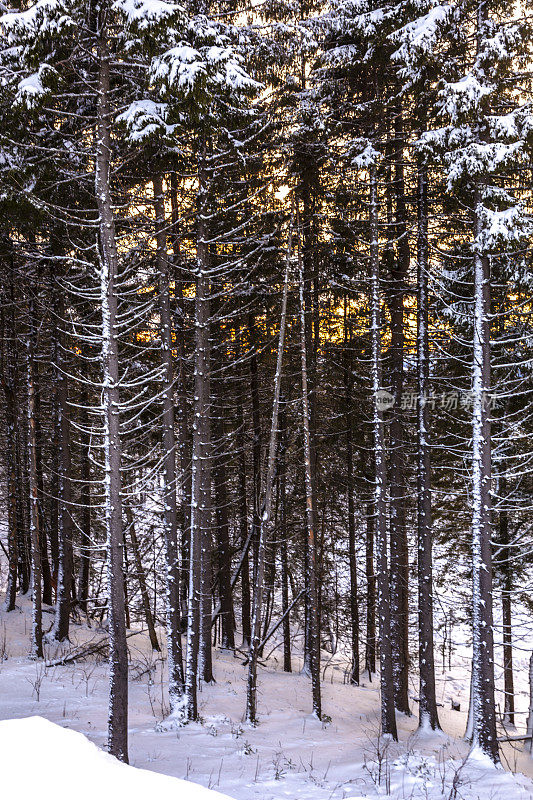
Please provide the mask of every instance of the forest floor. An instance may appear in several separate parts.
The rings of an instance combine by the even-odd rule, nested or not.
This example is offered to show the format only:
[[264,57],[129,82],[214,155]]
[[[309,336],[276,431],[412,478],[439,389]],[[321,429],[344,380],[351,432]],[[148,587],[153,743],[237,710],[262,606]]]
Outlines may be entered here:
[[[323,708],[326,720],[322,723],[311,715],[310,681],[304,674],[281,672],[276,651],[259,671],[259,726],[253,729],[243,721],[246,671],[242,658],[216,649],[214,667],[216,683],[203,687],[199,699],[201,721],[176,730],[159,731],[156,726],[167,714],[165,664],[160,654],[152,653],[145,633],[130,635],[130,764],[155,772],[186,779],[241,800],[358,800],[362,798],[392,797],[396,800],[479,800],[533,800],[533,761],[518,742],[503,746],[504,769],[498,771],[475,759],[465,760],[469,749],[461,738],[465,727],[468,689],[466,659],[457,654],[450,668],[439,675],[440,720],[446,734],[417,736],[417,705],[414,684],[412,699],[413,716],[398,715],[400,743],[389,743],[379,736],[379,694],[376,679],[356,687],[345,684],[345,663],[340,654],[323,664]],[[29,603],[24,599],[13,613],[0,612],[0,719],[41,716],[63,727],[79,731],[100,747],[105,744],[107,711],[107,664],[97,655],[73,664],[50,666],[27,659],[31,619]],[[81,624],[73,625],[70,645],[46,645],[48,662],[54,662],[61,654],[103,639],[103,633]],[[522,670],[518,678],[518,707],[525,702]],[[44,612],[45,630],[52,626],[52,614]],[[451,698],[461,703],[460,712],[451,710]]]

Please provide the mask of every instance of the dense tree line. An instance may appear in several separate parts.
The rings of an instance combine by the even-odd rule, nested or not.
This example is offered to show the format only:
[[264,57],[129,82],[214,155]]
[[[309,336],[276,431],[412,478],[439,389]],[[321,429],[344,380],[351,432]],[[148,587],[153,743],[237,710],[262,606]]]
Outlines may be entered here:
[[[439,728],[435,684],[433,550],[442,556],[437,581],[447,581],[452,553],[459,593],[468,577],[473,649],[469,739],[498,763],[494,647],[503,644],[505,720],[514,723],[513,604],[527,602],[531,533],[531,224],[530,8],[497,0],[275,1],[248,6],[205,0],[174,4],[157,0],[42,0],[3,7],[0,23],[0,293],[3,489],[6,520],[6,610],[32,590],[31,656],[42,659],[44,637],[66,641],[73,616],[108,627],[110,674],[109,749],[127,761],[128,626],[142,623],[159,650],[158,625],[164,626],[168,661],[169,727],[198,719],[197,684],[214,680],[212,647],[243,651],[248,669],[246,717],[258,723],[258,662],[274,629],[282,635],[284,671],[299,665],[310,674],[313,710],[321,717],[321,654],[346,647],[351,684],[380,673],[382,731],[396,738],[396,712],[413,713],[408,683],[418,654],[420,727]],[[43,631],[42,605],[56,607],[53,628]],[[494,597],[500,598],[502,627],[494,627]],[[409,625],[416,616],[416,645]]]

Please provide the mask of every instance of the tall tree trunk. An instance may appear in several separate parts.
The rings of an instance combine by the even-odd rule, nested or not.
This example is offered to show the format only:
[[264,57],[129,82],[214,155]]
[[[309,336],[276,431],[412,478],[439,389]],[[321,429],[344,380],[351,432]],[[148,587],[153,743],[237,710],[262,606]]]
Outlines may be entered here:
[[302,408],[306,509],[307,540],[306,589],[307,594],[309,667],[310,667],[312,687],[313,713],[320,719],[322,714],[321,703],[320,668],[320,634],[317,601],[316,568],[316,536],[314,496],[313,487],[313,469],[312,465],[313,457],[311,446],[310,419],[307,366],[307,343],[305,319],[304,284],[304,272],[300,249],[299,248],[300,342],[302,397]]
[[279,512],[280,522],[280,551],[281,573],[281,590],[283,625],[283,671],[292,672],[291,657],[291,635],[289,605],[288,556],[288,536],[286,498],[287,493],[286,478],[286,423],[286,402],[284,398],[280,398],[279,426],[280,436],[279,463],[279,472],[280,506]]
[[[241,403],[240,405],[239,449],[239,528],[241,547],[245,547],[248,536],[248,514],[246,480],[245,421]],[[242,642],[243,647],[249,647],[251,643],[251,605],[250,572],[249,553],[247,549],[243,559],[241,573],[241,608]]]
[[418,621],[419,643],[419,729],[440,729],[436,700],[433,631],[433,609],[431,479],[429,417],[427,401],[429,391],[428,274],[429,263],[428,254],[428,215],[427,172],[425,164],[420,164],[418,174],[418,213],[417,274],[418,292],[417,325],[417,371],[418,391],[417,414],[417,484],[418,490],[417,509],[418,559]]
[[353,389],[352,368],[349,349],[350,345],[350,338],[348,333],[347,300],[345,295],[344,302],[344,371],[345,393],[346,457],[347,479],[348,519],[349,566],[350,576],[350,599],[349,603],[350,615],[352,662],[350,677],[350,683],[358,685],[360,680],[359,653],[359,610],[358,593],[355,521],[355,504],[353,450],[353,412],[352,393]]
[[[87,442],[81,454],[81,483],[79,501],[81,506],[80,513],[80,533],[81,537],[78,591],[78,602],[81,609],[87,614],[88,610],[89,585],[90,577],[92,542],[91,515],[91,475]],[[83,393],[81,401],[82,407],[80,411],[82,424],[87,431],[89,425],[87,409],[88,403],[88,397]]]
[[[492,455],[490,408],[491,374],[491,345],[490,341],[491,291],[490,257],[481,250],[485,232],[485,209],[483,203],[484,188],[482,180],[477,179],[474,187],[473,208],[474,311],[473,328],[473,377],[472,499],[473,505],[472,530],[472,573],[473,635],[472,686],[471,692],[472,750],[479,749],[496,764],[499,764],[494,689],[494,658],[492,592],[492,522],[491,477]],[[486,45],[486,39],[490,34],[488,28],[488,9],[486,0],[479,0],[477,6],[476,33],[478,55]],[[486,114],[491,111],[482,105],[482,109]]]
[[530,753],[533,753],[533,654],[532,652],[529,661],[529,708],[528,713],[526,734],[529,741],[526,741],[526,746],[529,750]]
[[[8,545],[8,553],[9,559],[7,584],[4,608],[7,612],[15,610],[17,585],[18,561],[18,519],[17,504],[20,500],[17,494],[17,476],[16,425],[17,421],[16,406],[16,358],[12,338],[15,331],[10,331],[11,336],[2,350],[2,368],[0,378],[3,388],[5,408],[6,432],[6,452],[7,458],[5,467],[7,475]],[[2,336],[7,338],[3,312],[0,312],[2,321]]]
[[[499,540],[501,548],[499,558],[501,563],[502,581],[502,590],[501,597],[502,607],[503,653],[504,701],[504,724],[515,725],[515,707],[513,661],[512,620],[512,601],[513,581],[509,533],[509,518],[507,509],[503,508],[499,515]],[[504,502],[507,495],[507,483],[504,477],[500,477],[499,493]]]
[[[313,528],[315,537],[318,531],[317,520],[317,474],[318,468],[317,445],[317,362],[320,338],[319,297],[319,284],[315,254],[317,234],[314,223],[316,210],[316,206],[307,175],[304,174],[300,188],[301,206],[300,221],[301,233],[300,242],[303,276],[304,315],[309,413],[310,458]],[[310,673],[312,656],[311,649],[312,633],[310,629],[313,613],[309,607],[310,596],[306,591],[305,601],[304,672]],[[305,573],[309,570],[309,550],[306,544],[305,555]],[[319,633],[320,638],[320,612],[317,595],[317,613]],[[302,62],[302,85],[305,86],[305,66]],[[306,531],[307,540],[310,532]]]
[[[59,569],[59,504],[60,482],[59,478],[60,472],[60,416],[58,392],[58,388],[56,385],[53,402],[53,422],[51,468],[50,491],[50,511],[49,534],[52,576],[52,582],[57,595],[57,581]],[[59,344],[55,335],[54,348],[54,362],[57,364]]]
[[34,323],[33,304],[33,299],[29,300],[29,307],[30,329],[27,340],[27,387],[28,409],[28,464],[30,515],[30,535],[32,579],[32,621],[31,658],[40,659],[44,658],[43,647],[42,614],[42,583],[40,541],[40,525],[36,447],[35,416],[34,355],[36,331]]
[[180,597],[182,610],[187,608],[189,568],[189,558],[188,553],[190,534],[190,519],[192,490],[191,441],[187,400],[187,386],[185,366],[186,359],[185,338],[184,267],[182,263],[180,248],[179,229],[178,183],[176,173],[172,171],[170,182],[171,213],[172,219],[172,244],[174,260],[174,277],[176,308],[175,343],[173,348],[177,351],[176,402],[178,429],[178,444],[181,496],[182,535]]
[[17,576],[18,550],[17,535],[17,507],[16,484],[16,463],[13,451],[14,435],[14,427],[12,420],[8,419],[7,426],[8,451],[7,480],[8,539],[8,577],[4,607],[7,612],[14,610],[16,606]]
[[253,578],[256,582],[260,529],[260,501],[262,476],[261,471],[262,438],[258,370],[257,347],[255,332],[255,319],[251,312],[248,316],[248,329],[250,352],[250,392],[252,412],[252,431],[253,435],[252,452],[252,487],[253,491],[252,502],[252,523],[253,535],[252,542],[253,564]]
[[213,614],[212,599],[213,589],[212,540],[211,517],[211,486],[209,485],[205,495],[205,501],[204,514],[205,524],[202,529],[202,539],[200,559],[200,567],[201,571],[200,578],[201,582],[200,601],[200,649],[199,653],[200,665],[200,673],[205,684],[214,682],[212,655],[211,633]]
[[105,6],[99,16],[98,46],[99,64],[97,114],[95,189],[99,214],[100,261],[102,331],[103,404],[105,468],[105,502],[107,546],[110,683],[108,727],[108,748],[110,753],[124,762],[128,762],[128,666],[126,637],[123,562],[123,534],[122,517],[119,368],[117,333],[117,298],[118,258],[110,183],[111,143],[110,131],[111,115],[109,104],[110,82],[110,54],[107,41],[106,10]]
[[[195,720],[198,714],[197,701],[197,691],[199,651],[202,644],[202,669],[206,669],[206,658],[209,660],[211,620],[207,629],[205,622],[207,599],[201,596],[207,589],[207,567],[205,549],[209,534],[210,491],[210,286],[208,271],[208,256],[207,233],[204,218],[206,214],[206,179],[204,163],[206,157],[204,152],[199,168],[198,217],[196,279],[194,377],[194,412],[192,458],[192,472],[189,559],[188,624],[185,687],[188,719]],[[207,633],[209,641],[204,640]]]
[[183,709],[183,698],[184,682],[181,637],[180,576],[178,540],[176,485],[176,452],[174,406],[174,370],[172,356],[172,332],[170,302],[170,278],[167,249],[165,210],[162,175],[156,174],[153,179],[154,204],[156,225],[156,255],[159,278],[159,306],[164,388],[162,398],[162,433],[164,484],[163,490],[166,569],[166,616],[170,715],[181,714]]
[[[490,410],[491,367],[490,326],[491,302],[490,279],[490,262],[488,256],[474,252],[474,334],[473,357],[473,452],[472,475],[473,514],[472,531],[473,605],[472,718],[472,747],[481,749],[494,763],[499,763],[494,692],[493,631],[492,598],[492,557],[491,546],[492,532],[491,509],[491,433]],[[477,189],[475,198],[474,233],[476,242],[480,241],[483,231],[481,189]]]
[[[45,495],[42,456],[41,396],[41,385],[38,364],[34,362],[35,413],[35,430],[36,452],[37,479],[39,503],[39,528],[42,583],[42,602],[46,605],[51,605],[53,601],[52,594],[52,579],[47,543],[44,508]],[[38,272],[37,278],[38,282],[40,277]]]
[[17,417],[17,424],[15,434],[16,468],[17,492],[17,527],[18,541],[17,545],[19,582],[21,594],[26,595],[30,589],[32,549],[31,541],[31,512],[28,518],[29,504],[24,501],[27,496],[25,481],[25,471],[22,454],[26,445],[24,434],[26,432],[22,429],[23,419]]
[[374,559],[374,545],[375,531],[374,504],[369,502],[366,508],[366,531],[365,554],[366,596],[366,634],[365,657],[365,668],[371,681],[372,675],[376,673],[376,579]]
[[391,373],[394,402],[390,428],[390,542],[391,620],[391,637],[393,660],[395,700],[396,708],[403,713],[410,714],[408,691],[409,648],[408,644],[409,626],[409,599],[408,595],[409,571],[407,533],[405,511],[407,491],[405,471],[406,449],[404,420],[402,407],[405,339],[404,330],[404,303],[405,282],[410,260],[405,193],[403,161],[403,151],[404,137],[401,105],[396,111],[394,127],[395,139],[393,192],[396,202],[396,216],[394,231],[397,244],[397,253],[391,263],[391,288],[389,305],[391,318]]
[[[218,583],[221,609],[220,613],[222,634],[221,645],[223,649],[234,651],[235,647],[233,600],[231,586],[231,554],[229,532],[229,510],[230,504],[227,485],[226,462],[226,453],[222,449],[214,460],[213,473],[216,507],[218,566]],[[224,445],[226,438],[224,432],[223,408],[219,402],[214,423],[216,440],[218,448]]]
[[199,235],[198,252],[200,279],[203,283],[201,291],[202,299],[202,334],[200,346],[206,355],[206,364],[202,374],[205,391],[204,406],[199,410],[202,415],[202,447],[200,455],[200,499],[198,519],[200,534],[200,592],[199,597],[200,611],[199,673],[205,683],[213,682],[211,633],[212,623],[212,597],[213,585],[212,562],[212,502],[211,469],[212,454],[211,429],[211,320],[210,280],[208,276],[209,258],[208,230],[206,219],[208,212],[207,193],[210,176],[207,167],[207,147],[205,144],[200,167],[200,177],[198,231]]
[[372,294],[371,307],[373,411],[375,473],[375,518],[377,561],[377,582],[378,596],[377,601],[379,621],[380,679],[381,685],[381,725],[383,734],[389,734],[397,741],[394,695],[390,615],[390,599],[387,546],[386,501],[386,460],[384,434],[381,369],[381,308],[377,185],[376,169],[373,165],[370,169],[370,234],[371,288]]
[[59,422],[58,426],[59,438],[59,492],[58,496],[59,506],[59,556],[57,582],[57,592],[55,616],[52,632],[53,638],[59,641],[68,640],[70,615],[73,566],[72,539],[71,496],[71,482],[70,431],[67,376],[66,371],[66,345],[59,331],[63,325],[64,309],[60,287],[56,285],[56,312],[58,323],[56,334],[58,339],[56,373]]

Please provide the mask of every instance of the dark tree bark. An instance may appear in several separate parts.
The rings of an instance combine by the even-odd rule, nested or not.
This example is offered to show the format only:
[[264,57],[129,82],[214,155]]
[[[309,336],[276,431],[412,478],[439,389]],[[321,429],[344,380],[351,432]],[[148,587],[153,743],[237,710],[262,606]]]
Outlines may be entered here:
[[[92,539],[91,516],[91,482],[90,461],[85,448],[81,455],[81,483],[79,501],[81,506],[80,513],[80,534],[81,538],[78,589],[78,604],[86,615],[88,611],[88,604],[91,561]],[[88,400],[87,395],[82,395],[80,412],[82,424],[87,430],[88,427],[88,416],[87,412]]]
[[349,348],[350,344],[349,340],[346,296],[344,302],[344,372],[345,394],[346,456],[348,509],[348,529],[350,588],[350,598],[349,602],[351,635],[352,665],[350,675],[350,683],[358,685],[360,680],[359,625],[359,613],[355,523],[355,498],[353,452],[353,406],[352,397],[353,387],[352,368]]
[[[499,555],[500,569],[502,576],[502,590],[501,594],[502,610],[504,701],[504,712],[503,719],[505,724],[515,725],[515,701],[513,663],[512,612],[513,574],[510,549],[509,522],[509,514],[505,507],[500,510],[499,517]],[[504,503],[507,496],[507,482],[503,475],[500,479],[499,493]]]
[[408,688],[409,649],[408,644],[409,626],[409,571],[406,514],[405,508],[407,492],[406,475],[406,448],[404,415],[402,406],[403,388],[405,336],[404,329],[404,305],[405,284],[410,260],[405,193],[403,158],[404,135],[402,111],[401,106],[395,110],[392,195],[395,201],[395,223],[392,228],[397,244],[397,253],[392,256],[389,304],[391,320],[391,378],[394,403],[390,425],[389,491],[390,495],[390,570],[391,592],[391,635],[393,658],[395,706],[400,711],[409,715]]
[[174,347],[177,352],[176,389],[176,412],[178,427],[178,450],[182,501],[181,506],[182,532],[180,597],[182,609],[187,609],[188,583],[189,579],[189,558],[190,520],[192,489],[191,446],[192,442],[189,423],[189,412],[187,402],[187,382],[185,366],[186,361],[185,338],[185,329],[186,319],[184,297],[184,285],[185,279],[180,250],[179,227],[178,185],[176,173],[171,173],[170,189],[172,224],[172,245],[174,260],[174,275],[176,310],[176,323],[174,329],[175,340]]
[[[318,416],[317,379],[317,362],[320,338],[319,293],[319,282],[316,259],[317,232],[315,223],[316,203],[309,181],[310,176],[306,168],[302,177],[299,194],[301,200],[299,217],[301,232],[300,242],[303,278],[303,296],[309,415],[310,459],[312,502],[313,530],[316,537],[318,530],[317,520],[318,508],[317,485],[318,462],[317,447],[317,420]],[[311,651],[313,633],[310,629],[313,613],[309,607],[309,594],[305,593],[305,602],[304,671],[310,673],[312,656]],[[320,612],[318,590],[317,586],[317,609],[319,637],[320,639]],[[309,570],[309,551],[306,544],[305,557],[305,573]],[[305,85],[304,67],[302,65],[302,85]],[[304,158],[312,158],[312,154],[305,154]],[[310,532],[306,531],[307,540]]]
[[[60,456],[60,433],[59,426],[60,418],[58,394],[56,385],[53,402],[53,446],[51,459],[50,500],[50,519],[48,532],[49,534],[53,587],[57,595],[57,580],[59,568],[59,492]],[[57,336],[54,345],[55,356],[53,360],[57,361],[57,353],[58,347]]]
[[22,454],[24,450],[28,445],[23,427],[27,427],[24,421],[24,417],[17,414],[17,421],[15,437],[17,493],[17,536],[18,568],[20,592],[24,595],[28,593],[30,588],[32,549],[30,528],[31,524],[31,517],[29,505],[25,500],[27,493],[25,483],[25,471]]
[[[208,272],[208,256],[207,231],[205,226],[206,206],[206,194],[205,153],[200,158],[198,200],[195,319],[194,384],[194,412],[192,458],[192,478],[190,524],[187,654],[185,684],[187,712],[189,720],[196,720],[198,713],[197,702],[198,656],[202,646],[202,672],[208,669],[211,645],[211,591],[209,562],[205,551],[210,533],[210,447],[210,284]],[[207,606],[209,610],[209,624],[206,626]],[[208,590],[209,598],[203,595]]]
[[440,728],[437,709],[435,681],[433,626],[433,584],[431,482],[429,411],[426,400],[429,394],[429,384],[428,279],[428,200],[427,171],[425,165],[421,163],[418,174],[418,211],[417,274],[418,295],[417,318],[417,449],[417,487],[418,593],[419,671],[420,680],[419,691],[419,728],[434,730]]
[[[52,577],[48,552],[45,521],[44,506],[45,495],[42,457],[41,394],[41,382],[38,364],[34,361],[35,412],[36,461],[38,493],[39,501],[38,505],[39,513],[39,530],[42,579],[42,602],[46,605],[51,605],[53,601],[52,594]],[[38,274],[38,282],[40,277]]]
[[218,554],[218,583],[220,602],[221,632],[222,630],[221,644],[222,648],[231,651],[235,650],[233,597],[231,587],[231,555],[229,531],[229,513],[230,503],[227,484],[226,463],[226,455],[223,449],[226,439],[224,433],[223,416],[223,409],[220,402],[217,406],[214,422],[214,432],[219,452],[214,460],[213,471],[213,478],[215,493]]
[[307,599],[309,664],[311,675],[313,707],[313,713],[320,719],[322,715],[320,676],[320,629],[318,613],[316,574],[316,519],[313,486],[313,455],[311,445],[310,418],[307,366],[307,342],[305,322],[304,272],[300,249],[299,251],[300,334],[301,377],[302,387],[302,413],[303,431],[307,537],[306,590]]
[[[494,657],[492,595],[492,558],[491,463],[492,459],[490,405],[491,361],[490,328],[491,300],[490,275],[490,261],[488,256],[475,252],[474,257],[474,342],[473,365],[473,512],[472,535],[473,583],[473,648],[471,704],[472,708],[472,726],[471,737],[473,748],[478,747],[495,763],[499,763],[494,690]],[[483,221],[475,211],[474,218],[474,236],[476,241],[480,240],[483,233]],[[475,203],[476,210],[481,204],[481,190],[477,189]]]
[[17,504],[20,500],[17,493],[17,465],[16,430],[17,419],[16,406],[16,359],[15,350],[12,342],[13,330],[8,333],[12,334],[8,340],[4,311],[0,311],[2,326],[2,341],[7,340],[6,344],[2,347],[2,367],[0,377],[4,395],[6,430],[6,462],[5,467],[7,475],[8,546],[8,576],[4,608],[8,612],[14,610],[16,606],[16,601],[18,566],[18,517]]
[[72,503],[71,479],[70,432],[66,354],[66,345],[60,331],[63,324],[64,310],[61,286],[55,286],[56,302],[55,311],[57,318],[56,334],[58,343],[56,369],[58,414],[59,450],[59,483],[58,487],[59,517],[59,552],[56,607],[52,636],[58,641],[69,640],[69,628],[73,570],[71,501]]
[[[162,435],[164,482],[163,494],[166,567],[166,616],[170,714],[182,713],[182,704],[184,681],[181,638],[180,579],[176,486],[176,450],[174,404],[174,369],[172,355],[172,332],[170,302],[170,275],[167,250],[166,225],[162,175],[156,174],[153,179],[154,204],[156,223],[156,257],[159,276],[159,309],[164,388],[162,398]],[[159,649],[155,631],[151,634],[152,648]]]
[[262,437],[258,372],[257,345],[255,333],[255,320],[252,314],[248,315],[248,330],[250,350],[250,392],[252,412],[252,433],[253,437],[252,450],[252,521],[253,537],[252,541],[253,563],[253,578],[255,584],[257,573],[257,567],[260,527],[260,520],[259,516],[260,510],[261,480],[262,482],[261,469]]
[[383,734],[389,734],[397,741],[394,694],[390,613],[390,597],[387,546],[386,503],[386,459],[384,435],[383,406],[380,400],[382,390],[381,367],[381,310],[377,183],[376,169],[373,165],[370,169],[370,250],[372,295],[371,304],[372,322],[371,326],[372,340],[373,419],[375,471],[375,519],[377,562],[377,583],[378,597],[380,672],[381,698],[381,725]]
[[[247,502],[246,469],[245,426],[245,422],[241,404],[241,414],[238,439],[239,443],[239,464],[238,469],[239,491],[239,531],[241,547],[245,547],[248,536],[248,509]],[[243,649],[251,645],[251,605],[250,572],[249,553],[247,549],[243,559],[241,571],[241,608],[242,642]]]
[[107,547],[109,637],[110,683],[108,730],[108,748],[110,753],[124,762],[128,762],[128,668],[125,617],[121,480],[121,464],[119,370],[117,331],[117,298],[118,258],[110,182],[111,144],[110,132],[111,112],[109,104],[111,59],[107,39],[106,17],[108,9],[104,6],[98,18],[98,82],[95,189],[99,214],[99,231],[101,287],[103,396],[105,469],[105,499]]
[[40,540],[40,524],[36,446],[35,415],[34,359],[36,331],[34,323],[33,298],[29,300],[29,312],[30,328],[27,339],[27,389],[28,411],[28,469],[30,513],[30,535],[32,579],[32,622],[31,657],[35,659],[43,659],[42,600],[42,582]]
[[200,646],[199,657],[201,667],[199,671],[205,684],[214,682],[211,633],[213,612],[212,601],[213,586],[212,543],[211,514],[211,494],[206,493],[206,503],[204,509],[205,524],[201,531],[200,578],[201,585],[200,600]]
[[286,403],[285,398],[280,398],[279,430],[280,434],[279,465],[279,529],[281,573],[281,584],[283,627],[283,671],[292,672],[291,657],[291,636],[289,604],[288,555],[288,537],[286,501],[287,497],[286,474],[286,450],[287,446],[286,419]]
[[376,578],[374,560],[374,540],[375,536],[374,513],[373,503],[368,503],[366,510],[366,530],[365,553],[366,597],[366,635],[365,658],[365,668],[371,681],[372,675],[376,673]]
[[[472,563],[473,647],[471,694],[471,715],[472,729],[468,731],[474,749],[478,748],[497,765],[500,761],[497,737],[494,676],[494,651],[492,593],[492,501],[491,491],[492,453],[490,403],[491,381],[491,281],[490,258],[482,246],[486,232],[483,178],[474,177],[472,201],[472,240],[474,291],[472,391],[473,400],[472,419],[473,425],[472,448]],[[478,0],[476,12],[476,37],[478,55],[487,45],[487,38],[491,36],[491,27],[488,23],[488,6],[486,0]],[[485,99],[480,102],[480,113],[487,117],[491,112]],[[477,130],[479,145],[484,146],[484,129],[481,125]]]

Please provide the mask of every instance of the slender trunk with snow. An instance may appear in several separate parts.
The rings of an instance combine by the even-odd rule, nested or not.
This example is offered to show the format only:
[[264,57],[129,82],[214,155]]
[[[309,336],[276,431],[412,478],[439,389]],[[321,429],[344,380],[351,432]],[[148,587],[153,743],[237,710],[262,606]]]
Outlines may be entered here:
[[350,574],[350,599],[349,603],[350,615],[352,661],[350,675],[350,683],[358,685],[360,677],[359,670],[359,613],[357,567],[355,505],[354,478],[353,429],[353,401],[352,397],[353,381],[351,360],[349,351],[350,339],[348,335],[347,300],[345,295],[344,302],[344,366],[345,400],[346,408],[345,413],[347,477],[349,570]]
[[396,741],[397,737],[394,696],[390,614],[390,595],[387,548],[386,495],[386,465],[381,378],[381,313],[377,181],[376,167],[370,166],[370,251],[371,273],[371,316],[373,411],[375,478],[374,512],[375,522],[377,558],[377,607],[379,623],[380,682],[381,686],[381,725],[383,734],[390,734]]
[[[195,720],[198,714],[197,701],[197,689],[200,647],[202,643],[202,673],[206,663],[207,649],[210,645],[211,618],[207,632],[205,623],[201,619],[202,611],[205,618],[206,608],[202,592],[206,590],[206,537],[210,535],[209,524],[210,494],[210,355],[210,284],[208,272],[208,244],[204,216],[206,212],[205,205],[206,178],[202,162],[199,171],[200,185],[198,195],[198,237],[196,271],[195,327],[193,431],[189,554],[188,623],[185,688],[187,715],[190,720]],[[204,641],[209,632],[209,642]]]
[[252,528],[253,532],[252,547],[253,561],[252,566],[254,583],[257,573],[259,543],[261,522],[260,517],[261,489],[262,478],[261,471],[262,439],[260,399],[259,393],[257,346],[255,331],[255,319],[252,313],[248,314],[248,329],[250,352],[250,394],[252,413],[252,432],[253,436],[252,451]]
[[[18,518],[17,507],[20,500],[17,495],[17,470],[16,429],[17,418],[16,409],[16,392],[15,383],[16,367],[15,352],[12,343],[8,343],[5,348],[0,379],[3,389],[4,395],[6,428],[7,460],[6,464],[7,480],[8,544],[8,574],[4,608],[6,612],[15,610],[17,585],[18,557]],[[4,325],[1,333],[5,336]],[[2,322],[4,318],[2,313]]]
[[405,286],[409,268],[410,258],[403,159],[404,155],[403,149],[404,139],[402,105],[395,109],[394,131],[395,141],[393,171],[393,192],[396,203],[396,220],[393,228],[397,246],[397,254],[392,260],[389,304],[391,320],[391,376],[394,405],[391,413],[390,434],[390,558],[391,608],[391,635],[396,709],[407,714],[411,713],[408,699],[409,655],[409,567],[406,514],[407,483],[406,478],[406,435],[403,405],[405,332],[404,305]]
[[419,645],[419,728],[434,730],[440,728],[437,711],[435,680],[433,630],[433,582],[431,494],[429,420],[427,400],[429,389],[428,280],[428,216],[427,167],[423,164],[418,169],[418,245],[417,261],[418,277],[417,338],[417,482],[418,489],[417,508],[418,560],[418,623]]
[[371,682],[372,676],[376,671],[376,579],[374,559],[374,547],[375,531],[374,506],[373,502],[368,502],[366,508],[365,566],[366,588],[366,633],[365,656],[365,668]]
[[[515,725],[515,701],[513,663],[512,609],[513,573],[509,535],[509,515],[507,509],[503,508],[499,515],[499,536],[500,548],[499,560],[501,564],[502,582],[501,600],[502,604],[503,669],[504,685],[504,724]],[[499,494],[502,498],[506,498],[507,490],[507,482],[504,477],[500,478]]]
[[[491,462],[492,457],[490,407],[491,372],[490,317],[491,311],[490,258],[476,250],[474,256],[474,332],[473,355],[473,433],[472,478],[473,514],[472,529],[473,637],[472,686],[472,748],[479,748],[495,763],[499,763],[494,690],[493,629],[492,598],[492,575]],[[474,217],[474,232],[476,243],[482,239],[483,229],[480,188],[476,191]]]
[[[81,474],[81,482],[79,502],[81,507],[80,512],[80,555],[78,589],[78,602],[81,609],[86,613],[88,612],[89,585],[91,566],[91,553],[92,549],[91,538],[91,478],[89,453],[85,450],[82,455]],[[87,409],[88,399],[84,393],[82,396],[81,420],[84,427],[88,429],[88,418]]]
[[60,287],[56,285],[56,301],[57,324],[56,333],[58,337],[57,358],[57,385],[59,452],[59,467],[58,500],[59,504],[58,533],[59,556],[58,567],[56,608],[52,635],[58,641],[68,640],[72,592],[73,562],[72,544],[71,487],[70,427],[68,397],[68,383],[65,367],[65,343],[60,332],[64,317],[64,306]]
[[180,249],[179,225],[180,217],[178,201],[178,185],[176,173],[172,171],[170,179],[170,188],[172,235],[174,291],[176,306],[173,349],[177,352],[177,367],[175,371],[176,387],[176,404],[175,415],[178,426],[179,482],[181,498],[182,536],[180,583],[180,598],[181,608],[184,612],[187,607],[189,566],[188,552],[190,533],[191,489],[192,474],[191,465],[191,440],[187,399],[187,385],[185,367],[186,360],[185,345],[185,326],[186,322],[183,283],[184,285],[184,269]]
[[528,738],[526,741],[526,747],[532,755],[533,753],[533,653],[531,653],[529,664],[529,709],[528,713],[526,734]]
[[279,426],[280,434],[279,470],[280,505],[280,529],[281,593],[283,624],[283,668],[285,672],[292,672],[291,657],[291,634],[289,604],[288,557],[287,501],[286,450],[286,402],[283,397],[280,401],[280,422]]
[[[231,578],[230,520],[229,516],[230,502],[228,490],[228,482],[226,466],[227,454],[222,451],[216,457],[213,467],[213,478],[216,506],[218,569],[218,583],[220,602],[221,634],[221,645],[223,649],[233,651],[235,647],[234,626],[234,615]],[[223,407],[219,403],[214,421],[215,437],[219,448],[226,440],[223,416]],[[219,390],[222,397],[222,385]]]
[[32,591],[32,622],[31,657],[35,659],[43,659],[42,600],[42,587],[40,537],[40,524],[37,471],[35,421],[34,355],[34,346],[35,328],[33,324],[33,314],[31,308],[34,300],[30,300],[30,314],[31,328],[27,340],[27,365],[28,433],[28,468],[30,511],[30,535],[31,557]]
[[156,256],[159,279],[159,300],[160,330],[164,388],[162,398],[162,433],[164,484],[163,490],[166,569],[166,617],[170,716],[182,713],[184,682],[181,637],[180,588],[176,487],[176,450],[174,408],[174,371],[172,353],[172,335],[170,301],[170,277],[166,242],[165,209],[162,175],[156,174],[153,178],[154,205],[156,225]]
[[99,21],[98,53],[99,61],[97,113],[95,189],[99,215],[100,269],[100,300],[102,319],[102,344],[104,443],[105,465],[105,510],[107,549],[110,684],[108,727],[108,748],[110,753],[124,762],[128,762],[128,662],[126,636],[123,561],[123,536],[122,513],[119,372],[117,329],[118,300],[117,296],[118,258],[110,183],[111,143],[110,129],[111,113],[109,105],[111,56],[108,46],[104,9]]
[[312,689],[313,713],[320,719],[322,714],[321,703],[320,668],[320,639],[316,574],[316,532],[315,523],[310,420],[307,365],[307,343],[305,319],[304,286],[304,273],[300,247],[298,251],[299,256],[300,334],[301,375],[302,393],[302,412],[305,480],[307,538],[306,581],[306,586],[308,625],[308,643],[309,665],[311,675]]
[[[239,463],[238,473],[239,489],[239,530],[241,547],[245,549],[248,536],[248,516],[246,480],[245,420],[241,403],[240,408],[240,423],[238,435]],[[241,618],[243,647],[249,647],[251,643],[251,601],[250,578],[250,562],[248,548],[242,560],[241,579]]]

